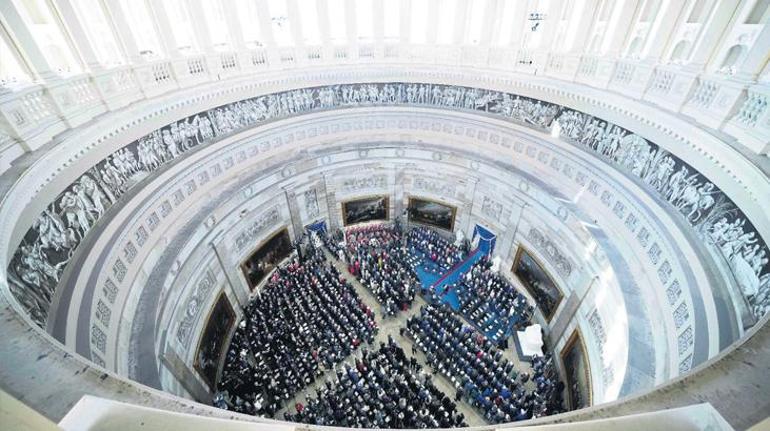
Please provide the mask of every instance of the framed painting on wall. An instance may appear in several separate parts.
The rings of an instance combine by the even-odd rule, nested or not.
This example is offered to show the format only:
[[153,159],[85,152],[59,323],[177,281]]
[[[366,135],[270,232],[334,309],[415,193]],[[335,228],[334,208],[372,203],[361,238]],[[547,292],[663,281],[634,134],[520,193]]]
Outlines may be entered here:
[[278,264],[291,254],[293,249],[290,237],[287,228],[283,228],[259,245],[256,249],[241,265],[241,269],[252,291]]
[[389,198],[386,196],[372,196],[348,201],[342,203],[342,208],[343,224],[346,226],[365,222],[383,220],[388,220],[389,204]]
[[221,292],[207,318],[204,330],[196,350],[194,365],[195,369],[209,386],[212,391],[216,391],[216,384],[223,362],[223,358],[229,342],[229,336],[235,323],[235,313],[224,292]]
[[540,309],[549,323],[563,298],[562,292],[553,281],[549,274],[545,271],[540,263],[524,248],[519,245],[511,272],[512,271],[534,299],[538,308]]
[[570,409],[574,410],[590,406],[592,401],[592,393],[590,377],[590,370],[586,348],[579,330],[575,329],[560,354],[561,360],[565,370],[567,397]]
[[410,197],[408,205],[408,218],[410,222],[428,225],[449,231],[453,231],[456,213],[456,207],[444,203],[420,198]]

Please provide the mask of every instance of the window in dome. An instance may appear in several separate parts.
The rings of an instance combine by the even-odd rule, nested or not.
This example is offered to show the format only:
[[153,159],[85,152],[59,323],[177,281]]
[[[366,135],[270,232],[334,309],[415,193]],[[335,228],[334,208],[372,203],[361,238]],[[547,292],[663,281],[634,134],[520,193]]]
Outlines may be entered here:
[[413,0],[412,2],[410,28],[410,42],[417,44],[422,44],[426,42],[427,36],[428,12],[430,0]]
[[389,42],[398,41],[400,37],[400,1],[396,0],[391,0],[383,2],[384,16],[384,39]]
[[263,46],[263,40],[259,25],[259,17],[254,0],[236,0],[235,2],[242,32],[244,41],[247,46],[254,48]]
[[133,0],[119,0],[120,7],[121,11],[113,11],[116,13],[124,13],[131,28],[131,32],[140,54],[144,57],[150,59],[158,58],[162,56],[158,37],[154,27],[152,19],[145,2]]
[[373,0],[355,0],[357,34],[359,42],[368,43],[372,42],[374,37],[373,5]]
[[193,31],[193,26],[186,0],[166,0],[163,5],[170,21],[172,23],[171,28],[176,46],[179,51],[186,54],[194,52],[198,49]]
[[293,41],[288,14],[286,0],[267,0],[272,26],[273,33],[275,41],[278,46],[289,46],[293,45]]
[[319,25],[319,18],[317,6],[317,0],[303,0],[298,8],[300,17],[301,30],[304,44],[309,45],[321,45],[321,39]]
[[442,44],[451,44],[453,43],[455,16],[457,8],[457,0],[445,0],[437,12],[438,16],[437,43]]
[[519,22],[515,22],[515,16],[518,7],[523,7],[523,4],[515,0],[509,0],[505,1],[499,23],[500,28],[497,34],[497,39],[493,42],[499,46],[506,46],[510,44],[513,33],[513,29],[517,26],[523,25]]
[[201,3],[206,23],[212,43],[215,49],[220,50],[226,50],[230,49],[230,43],[227,23],[224,14],[220,0],[203,0]]
[[475,45],[480,44],[484,22],[484,17],[486,9],[488,6],[488,0],[472,0],[470,3],[470,14],[469,14],[465,37],[465,43]]
[[71,47],[67,41],[68,36],[53,15],[48,3],[44,0],[14,0],[22,18],[49,65],[55,71],[66,74],[80,72],[80,66]]
[[747,24],[758,24],[766,22],[770,19],[770,13],[767,12],[770,10],[770,0],[756,0],[756,2],[745,22]]
[[343,44],[347,43],[346,22],[346,15],[345,0],[327,0],[328,11],[329,15],[329,26],[332,43],[337,44]]
[[692,7],[688,16],[687,23],[698,23],[703,21],[708,11],[706,5],[708,3],[707,0],[697,0]]
[[5,33],[3,28],[0,28],[0,59],[3,59],[0,62],[0,86],[6,83],[11,83],[28,80],[28,75],[21,62],[21,58],[12,46],[8,43],[7,34]]
[[603,0],[600,10],[599,17],[599,21],[608,21],[614,6],[614,0]]
[[87,37],[100,63],[106,66],[112,66],[124,63],[121,53],[100,3],[93,0],[72,0],[73,5],[80,22],[84,29]]
[[659,0],[647,0],[644,5],[643,11],[640,17],[640,22],[650,22],[654,21],[656,14],[659,9],[660,4]]

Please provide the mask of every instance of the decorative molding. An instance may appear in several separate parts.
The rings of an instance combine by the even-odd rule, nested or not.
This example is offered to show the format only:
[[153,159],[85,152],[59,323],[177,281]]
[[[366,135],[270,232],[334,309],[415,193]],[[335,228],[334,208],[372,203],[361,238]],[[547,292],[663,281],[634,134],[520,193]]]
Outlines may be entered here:
[[270,227],[276,224],[280,219],[280,212],[277,206],[266,211],[262,214],[246,228],[241,231],[235,238],[235,247],[239,253],[243,252],[249,246],[253,245],[260,234]]
[[368,177],[356,177],[343,179],[341,187],[342,191],[348,193],[371,189],[385,189],[387,186],[387,176],[383,174],[378,174],[376,175],[372,175]]
[[482,214],[497,222],[501,221],[502,214],[504,209],[503,204],[487,196],[483,196],[482,202],[481,209]]
[[568,278],[572,272],[573,266],[569,259],[558,249],[554,243],[536,228],[532,227],[528,233],[528,237],[535,247],[536,247],[543,252],[548,260],[562,277]]
[[211,270],[207,270],[196,284],[194,292],[189,296],[183,309],[184,313],[178,325],[176,333],[176,337],[179,342],[186,345],[190,342],[191,331],[197,321],[203,306],[210,294],[216,283],[216,278]]
[[[456,190],[454,185],[442,180],[425,178],[421,176],[414,176],[413,187],[417,190],[428,192],[437,196],[454,198]],[[434,160],[441,160],[441,158],[437,159],[434,156]]]
[[[660,147],[629,131],[599,118],[554,104],[505,92],[458,86],[395,82],[348,84],[297,89],[252,98],[209,109],[163,126],[114,152],[83,174],[60,194],[39,217],[12,258],[8,269],[11,291],[38,325],[44,326],[51,298],[64,268],[83,237],[111,205],[144,177],[193,148],[271,120],[337,107],[362,106],[424,105],[486,113],[517,123],[548,132],[555,120],[559,125],[562,139],[590,150],[628,174],[636,176],[671,204],[702,237],[723,253],[733,272],[749,266],[756,277],[741,277],[743,291],[758,318],[770,309],[770,275],[767,246],[754,227],[727,196],[693,168]],[[382,181],[343,182],[343,190],[357,190],[364,187],[385,187],[384,175]],[[545,164],[549,156],[528,145],[525,153]],[[119,259],[112,268],[119,283],[125,275],[125,266]],[[154,211],[147,219],[147,226],[151,232],[159,225],[160,218]],[[189,196],[198,186],[193,178],[183,186]],[[592,179],[587,187],[593,195],[598,195],[600,185]],[[610,206],[613,196],[605,191],[600,200]],[[293,136],[273,142],[273,147],[292,142]],[[203,184],[209,181],[210,173],[199,173],[198,181]],[[478,130],[467,128],[464,135],[479,138]],[[586,185],[586,174],[578,172],[577,184]],[[519,187],[526,192],[530,185],[523,181]],[[566,163],[563,172],[569,177],[571,169]],[[427,129],[429,125],[415,122],[414,126]],[[175,204],[184,199],[184,195],[175,195]],[[518,141],[513,144],[516,151],[523,151]],[[645,248],[648,240],[640,236]],[[462,126],[453,131],[462,134]],[[485,132],[483,139],[491,139]],[[266,140],[263,146],[272,146]]]

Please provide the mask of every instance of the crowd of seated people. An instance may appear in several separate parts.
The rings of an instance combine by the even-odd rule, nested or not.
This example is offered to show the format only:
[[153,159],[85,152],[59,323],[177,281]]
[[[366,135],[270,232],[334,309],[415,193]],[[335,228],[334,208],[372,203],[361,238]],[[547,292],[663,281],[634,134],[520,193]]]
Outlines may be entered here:
[[409,232],[407,236],[407,241],[410,253],[414,256],[419,256],[423,258],[423,269],[434,274],[441,274],[447,272],[456,264],[462,261],[465,257],[462,250],[441,236],[434,230],[424,227],[414,227]]
[[458,282],[448,288],[457,291],[461,311],[477,328],[496,341],[505,339],[516,330],[522,330],[530,325],[534,307],[529,304],[525,296],[519,292],[503,277],[492,270],[492,264],[488,256],[484,256],[470,268]]
[[517,373],[512,363],[505,358],[489,339],[461,322],[446,304],[437,303],[422,307],[420,314],[408,319],[407,332],[414,340],[418,348],[425,353],[429,365],[452,381],[457,389],[456,399],[463,399],[480,411],[487,421],[494,424],[553,414],[562,411],[561,387],[555,375],[549,372],[546,378],[541,378],[534,390],[528,390],[525,384],[531,376]]
[[381,343],[379,349],[373,352],[362,349],[362,356],[351,363],[337,369],[335,382],[327,380],[324,386],[316,390],[316,397],[309,396],[306,404],[299,403],[295,406],[296,414],[285,413],[285,420],[320,425],[365,428],[443,428],[467,426],[463,415],[457,411],[455,403],[432,384],[430,374],[423,372],[414,358],[409,358],[390,337],[388,343]]
[[285,401],[314,381],[323,372],[322,368],[330,369],[349,355],[363,343],[372,343],[378,330],[373,311],[362,302],[353,288],[325,258],[320,249],[309,248],[301,263],[295,258],[275,271],[261,292],[244,310],[244,316],[235,332],[228,350],[215,401],[216,405],[240,412],[272,417]]
[[346,233],[346,247],[337,249],[337,257],[347,264],[349,272],[353,275],[376,296],[383,309],[383,315],[392,316],[410,307],[414,299],[419,282],[409,263],[408,251],[402,240],[402,235],[397,226],[379,224],[360,227],[349,228]]

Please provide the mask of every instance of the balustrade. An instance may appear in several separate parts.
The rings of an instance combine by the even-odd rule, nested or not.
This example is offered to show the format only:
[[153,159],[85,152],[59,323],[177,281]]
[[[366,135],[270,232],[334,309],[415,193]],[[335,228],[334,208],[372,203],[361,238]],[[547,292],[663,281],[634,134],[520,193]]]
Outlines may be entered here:
[[1,131],[13,139],[13,144],[5,143],[0,150],[0,159],[5,160],[12,154],[33,150],[67,128],[76,126],[105,111],[118,109],[136,100],[153,97],[176,89],[189,87],[217,79],[249,73],[268,68],[298,67],[313,63],[334,65],[359,59],[381,63],[390,61],[485,67],[522,73],[538,73],[538,68],[550,77],[616,91],[632,98],[646,100],[670,111],[686,114],[708,127],[736,135],[740,143],[756,152],[767,154],[770,137],[770,127],[767,123],[768,111],[768,96],[766,87],[740,82],[722,74],[694,73],[676,65],[651,65],[632,60],[616,60],[591,54],[575,55],[556,53],[538,53],[502,47],[485,48],[476,46],[367,44],[356,46],[335,46],[328,50],[320,46],[271,50],[263,48],[241,52],[222,52],[208,57],[200,55],[120,67],[91,74],[84,74],[43,84],[32,84],[0,93]]

